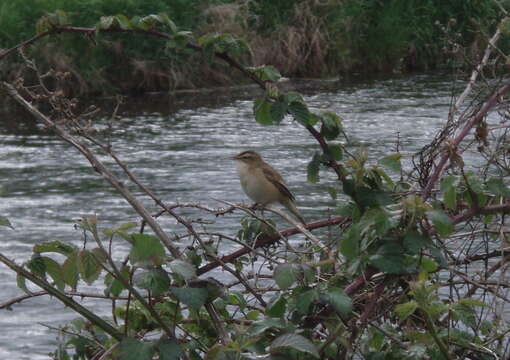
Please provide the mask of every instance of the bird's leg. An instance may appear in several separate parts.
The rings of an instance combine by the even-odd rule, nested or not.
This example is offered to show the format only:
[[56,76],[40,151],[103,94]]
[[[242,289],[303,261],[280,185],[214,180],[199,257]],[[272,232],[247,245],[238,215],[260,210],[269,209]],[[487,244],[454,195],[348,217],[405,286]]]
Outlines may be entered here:
[[251,206],[251,210],[256,210],[262,205],[258,203],[255,203]]

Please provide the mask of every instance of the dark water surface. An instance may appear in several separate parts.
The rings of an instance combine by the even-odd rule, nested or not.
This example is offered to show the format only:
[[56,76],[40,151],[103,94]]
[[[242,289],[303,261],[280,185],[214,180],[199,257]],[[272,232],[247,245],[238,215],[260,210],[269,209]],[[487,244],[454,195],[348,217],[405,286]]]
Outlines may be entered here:
[[[319,147],[303,128],[287,119],[278,126],[262,127],[253,120],[252,95],[248,89],[228,93],[211,92],[201,96],[157,97],[129,100],[120,108],[121,119],[113,125],[112,144],[114,149],[141,181],[167,202],[196,202],[213,207],[222,207],[215,199],[237,202],[247,201],[240,188],[231,156],[243,149],[257,150],[283,174],[294,193],[305,217],[313,220],[326,216],[334,204],[325,190],[333,177],[324,175],[318,185],[306,182],[306,165]],[[136,219],[134,212],[90,167],[78,152],[59,139],[32,126],[30,120],[3,115],[0,124],[0,215],[9,217],[16,230],[0,226],[0,252],[21,264],[30,258],[34,243],[56,240],[83,246],[82,233],[75,229],[73,219],[97,213],[101,225],[106,227]],[[453,86],[462,91],[462,84],[453,82],[440,75],[420,75],[388,79],[347,82],[328,82],[307,92],[306,100],[313,110],[332,110],[342,116],[346,130],[355,146],[365,145],[374,159],[395,152],[397,137],[401,139],[400,146],[403,154],[411,154],[430,141],[447,116]],[[57,327],[76,316],[54,299],[42,296],[13,305],[13,311],[0,310],[0,357],[7,359],[45,359],[48,352],[54,350],[58,335],[39,323]],[[2,281],[0,303],[23,293],[16,286],[15,275],[1,263],[0,274]],[[209,228],[232,234],[237,233],[240,214],[217,219]],[[84,304],[109,317],[110,303],[97,300],[83,300]],[[180,231],[171,220],[163,220],[162,224],[169,233]],[[144,202],[151,211],[156,210],[151,201],[145,198]],[[93,292],[98,290],[84,286],[79,290]],[[105,119],[99,119],[99,124],[104,127]]]

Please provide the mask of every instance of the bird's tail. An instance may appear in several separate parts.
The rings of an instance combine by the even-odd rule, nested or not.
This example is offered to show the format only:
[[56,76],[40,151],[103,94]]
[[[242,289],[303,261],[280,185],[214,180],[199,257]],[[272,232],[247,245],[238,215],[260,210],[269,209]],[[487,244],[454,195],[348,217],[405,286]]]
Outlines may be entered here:
[[280,203],[287,208],[303,225],[306,225],[306,221],[297,208],[295,204],[292,200],[288,199],[284,199],[286,200]]

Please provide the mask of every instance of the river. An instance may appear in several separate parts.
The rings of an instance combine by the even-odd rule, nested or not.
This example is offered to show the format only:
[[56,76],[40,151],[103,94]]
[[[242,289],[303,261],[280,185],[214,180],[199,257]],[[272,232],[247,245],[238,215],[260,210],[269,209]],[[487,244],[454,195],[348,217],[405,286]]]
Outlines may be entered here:
[[[261,126],[254,120],[252,110],[253,90],[244,89],[231,92],[210,92],[204,95],[152,96],[130,99],[120,109],[120,119],[113,123],[112,146],[137,177],[166,202],[197,202],[210,207],[223,207],[216,199],[238,202],[248,201],[240,188],[231,157],[243,149],[257,150],[283,174],[297,198],[298,205],[306,218],[317,220],[330,214],[335,205],[325,189],[332,184],[332,176],[326,174],[317,185],[308,183],[306,177],[306,165],[318,148],[313,138],[300,126],[289,119],[276,126]],[[106,227],[136,219],[134,212],[90,167],[78,152],[59,139],[32,125],[30,120],[2,116],[7,120],[0,124],[0,177],[1,181],[0,214],[9,218],[15,228],[0,227],[0,252],[21,263],[30,258],[33,245],[45,241],[57,240],[82,246],[82,233],[74,227],[74,221],[84,215],[96,214],[102,226]],[[462,92],[462,83],[440,73],[408,76],[397,76],[387,79],[369,79],[328,81],[306,90],[306,100],[312,110],[332,110],[340,115],[353,146],[365,145],[373,160],[396,151],[397,138],[403,155],[412,154],[430,141],[447,117],[452,91]],[[2,310],[0,314],[0,357],[7,359],[47,359],[47,353],[54,350],[59,334],[40,324],[57,327],[76,316],[54,299],[42,296],[13,305],[12,311]],[[17,288],[15,276],[6,266],[0,265],[1,286],[0,303],[23,293]],[[234,235],[238,229],[240,214],[217,218],[212,227]],[[84,304],[108,316],[110,304],[97,300],[83,300]],[[162,225],[170,231],[177,226],[170,220],[164,220]],[[155,208],[150,200],[143,201],[152,212]],[[94,291],[93,287],[84,286],[81,291]],[[104,127],[107,120],[98,118],[98,123]],[[111,108],[112,104],[105,101],[103,108]]]

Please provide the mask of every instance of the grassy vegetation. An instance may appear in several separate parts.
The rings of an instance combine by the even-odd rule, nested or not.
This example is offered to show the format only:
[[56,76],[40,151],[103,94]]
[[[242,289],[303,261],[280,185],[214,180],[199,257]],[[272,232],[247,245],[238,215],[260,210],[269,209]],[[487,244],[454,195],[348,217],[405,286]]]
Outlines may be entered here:
[[[370,71],[421,70],[462,64],[478,56],[486,41],[484,34],[489,33],[501,15],[495,2],[483,0],[454,0],[446,2],[441,0],[334,0],[324,1],[302,0],[284,0],[276,2],[268,0],[239,1],[231,0],[153,0],[149,2],[138,0],[32,0],[13,0],[0,4],[0,47],[7,48],[33,36],[36,21],[46,13],[61,9],[68,13],[72,24],[78,26],[94,26],[101,16],[123,14],[129,17],[166,12],[179,28],[201,33],[214,32],[227,32],[246,40],[253,49],[252,57],[245,60],[255,65],[273,64],[286,76],[314,77],[354,71]],[[108,92],[115,88],[122,91],[142,91],[227,84],[233,80],[214,65],[204,62],[201,54],[175,53],[160,40],[139,36],[117,34],[98,37],[94,46],[90,40],[67,34],[35,45],[31,56],[60,70],[70,71],[76,80],[72,88],[85,92],[93,91]],[[2,76],[13,77],[17,68],[11,63],[0,68]],[[452,57],[452,46],[457,50]],[[458,53],[459,48],[468,50]]]

